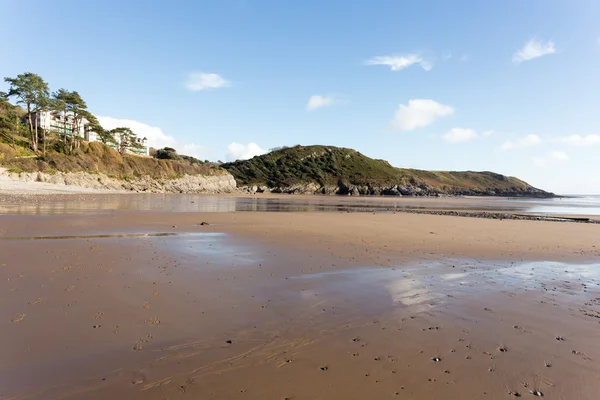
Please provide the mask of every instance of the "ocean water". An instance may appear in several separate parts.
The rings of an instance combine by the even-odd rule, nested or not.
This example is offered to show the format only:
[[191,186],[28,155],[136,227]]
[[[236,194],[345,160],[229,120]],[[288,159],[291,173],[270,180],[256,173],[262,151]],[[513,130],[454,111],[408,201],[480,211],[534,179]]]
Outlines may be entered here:
[[102,194],[104,195],[57,196],[24,201],[19,198],[0,199],[0,214],[36,214],[40,215],[82,213],[101,213],[131,210],[142,211],[185,212],[306,212],[387,211],[418,210],[463,210],[497,212],[528,213],[542,215],[563,215],[600,216],[600,195],[567,196],[549,199],[507,198],[463,198],[459,197],[437,198],[349,196],[304,196],[284,195],[280,197],[260,196],[250,197],[220,196],[185,194]]
[[550,199],[536,200],[532,199],[536,204],[528,208],[527,212],[545,214],[558,214],[581,215],[600,215],[600,195],[574,195]]

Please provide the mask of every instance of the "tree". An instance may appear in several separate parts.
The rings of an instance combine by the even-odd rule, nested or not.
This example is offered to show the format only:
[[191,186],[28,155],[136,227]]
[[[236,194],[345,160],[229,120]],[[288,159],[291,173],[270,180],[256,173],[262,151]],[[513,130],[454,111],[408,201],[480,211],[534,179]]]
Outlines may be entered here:
[[118,137],[119,153],[123,155],[128,151],[135,150],[140,150],[145,147],[140,142],[137,136],[130,128],[124,127],[118,127],[110,131],[115,138]]
[[[80,139],[79,134],[83,126],[84,122],[93,116],[87,109],[87,105],[77,91],[69,91],[64,89],[60,89],[53,94],[52,102],[54,111],[60,115],[65,125],[63,136],[64,143],[69,145],[68,149],[68,153],[72,153],[75,147],[79,145]],[[71,129],[70,136],[67,130],[67,125],[70,125]]]
[[33,119],[33,114],[40,111],[48,103],[49,95],[49,90],[48,85],[39,75],[28,72],[19,75],[15,78],[5,77],[4,80],[11,85],[7,96],[17,98],[17,104],[25,105],[27,113],[28,123],[31,139],[31,147],[33,151],[38,152],[38,126],[37,122],[38,118],[35,119],[35,126]]
[[16,143],[17,141],[21,142],[26,140],[28,144],[29,131],[24,127],[20,123],[20,118],[24,113],[21,107],[11,104],[8,100],[8,94],[0,91],[0,136],[6,141],[11,143],[12,147],[16,149]]
[[156,150],[156,154],[154,156],[155,158],[160,159],[180,160],[182,157],[178,155],[175,149],[168,147],[164,147],[166,148]]
[[96,133],[98,139],[104,144],[112,143],[117,144],[113,133],[109,130],[104,129],[101,125],[98,120],[93,114],[89,113],[89,114],[86,118],[88,122],[85,129],[88,131]]

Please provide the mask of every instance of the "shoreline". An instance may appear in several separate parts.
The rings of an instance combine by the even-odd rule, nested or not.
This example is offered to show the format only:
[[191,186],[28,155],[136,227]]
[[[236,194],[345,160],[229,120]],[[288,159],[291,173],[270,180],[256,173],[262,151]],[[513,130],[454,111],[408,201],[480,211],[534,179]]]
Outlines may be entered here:
[[[66,186],[65,192],[33,193],[3,191],[0,195],[0,214],[8,215],[14,212],[26,214],[32,212],[37,214],[47,212],[69,212],[69,209],[79,212],[142,211],[164,211],[168,209],[173,212],[206,212],[211,206],[215,212],[294,211],[342,212],[359,213],[393,214],[397,213],[448,216],[485,219],[508,220],[522,220],[600,224],[600,216],[594,212],[586,213],[588,208],[584,206],[572,206],[578,213],[528,211],[528,208],[544,205],[539,199],[531,198],[506,199],[502,198],[457,197],[427,198],[419,197],[367,196],[302,195],[250,194],[246,193],[206,194],[143,193],[96,190],[91,189],[87,192],[70,192]],[[35,185],[51,185],[36,182]],[[553,206],[545,205],[550,210]]]

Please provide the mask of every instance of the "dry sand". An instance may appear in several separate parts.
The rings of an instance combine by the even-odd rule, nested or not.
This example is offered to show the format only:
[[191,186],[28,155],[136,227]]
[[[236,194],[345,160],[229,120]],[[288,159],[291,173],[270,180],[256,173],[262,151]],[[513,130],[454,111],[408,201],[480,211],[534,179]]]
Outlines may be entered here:
[[[117,212],[94,215],[0,216],[0,399],[389,399],[498,399],[543,396],[550,399],[597,399],[600,383],[600,226],[568,223],[491,220],[408,214],[324,213],[208,213]],[[135,236],[141,233],[159,233],[163,236]]]

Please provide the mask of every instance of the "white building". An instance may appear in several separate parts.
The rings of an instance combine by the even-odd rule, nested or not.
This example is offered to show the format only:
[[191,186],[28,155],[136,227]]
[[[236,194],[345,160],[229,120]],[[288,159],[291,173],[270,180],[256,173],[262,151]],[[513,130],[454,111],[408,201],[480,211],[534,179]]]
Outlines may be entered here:
[[[32,116],[34,120],[34,126],[36,119],[38,128],[47,130],[60,135],[73,136],[74,125],[72,116],[61,112],[41,111],[43,112],[34,112]],[[86,137],[85,126],[88,122],[87,120],[83,119],[80,124],[76,128],[75,136],[80,137],[87,141],[96,141],[94,140],[90,140]]]
[[[78,127],[74,127],[72,115],[59,112],[41,111],[43,112],[34,112],[32,116],[34,120],[34,126],[37,120],[37,128],[44,129],[50,132],[60,135],[72,136],[74,135],[88,142],[93,142],[98,141],[97,133],[89,128],[89,122],[83,118]],[[149,148],[146,138],[136,138],[138,144],[142,145],[141,149],[135,148],[131,148],[126,151],[130,154],[145,156],[149,156]],[[117,144],[107,144],[119,151],[121,140],[120,134],[116,132],[115,137]]]

